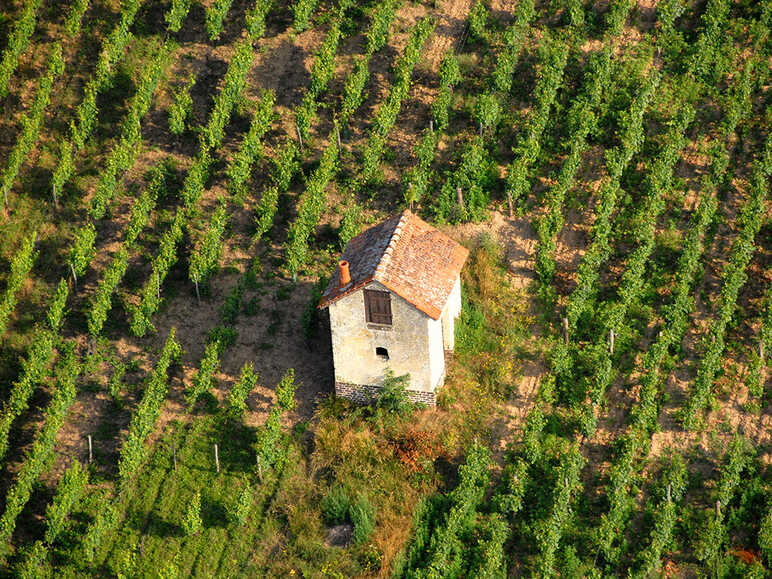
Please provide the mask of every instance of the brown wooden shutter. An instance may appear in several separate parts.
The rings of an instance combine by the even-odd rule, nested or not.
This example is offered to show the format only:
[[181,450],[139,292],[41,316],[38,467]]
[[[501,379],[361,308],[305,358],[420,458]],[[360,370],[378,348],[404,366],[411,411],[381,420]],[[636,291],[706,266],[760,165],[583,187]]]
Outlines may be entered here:
[[368,323],[387,325],[392,325],[392,318],[390,302],[390,292],[371,290],[364,290],[366,317]]

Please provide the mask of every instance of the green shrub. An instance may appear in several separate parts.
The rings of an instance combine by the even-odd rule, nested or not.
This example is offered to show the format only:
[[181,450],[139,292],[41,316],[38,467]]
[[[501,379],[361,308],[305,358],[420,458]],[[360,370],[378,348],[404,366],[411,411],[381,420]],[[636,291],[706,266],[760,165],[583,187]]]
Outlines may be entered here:
[[365,543],[371,535],[375,528],[376,518],[375,508],[366,495],[359,494],[354,502],[347,491],[338,483],[329,488],[327,495],[321,500],[322,517],[325,524],[329,526],[342,524],[347,522],[353,524],[353,541],[357,544]]
[[228,402],[229,412],[232,417],[240,417],[248,409],[245,401],[250,392],[255,388],[258,379],[258,375],[254,370],[252,362],[246,362],[242,367],[239,380],[231,389],[228,398]]
[[336,525],[344,523],[348,519],[351,503],[349,496],[342,486],[336,484],[330,488],[326,496],[322,499],[321,503],[322,515],[324,523],[329,526]]
[[296,385],[294,381],[295,375],[293,368],[289,368],[285,373],[277,387],[277,401],[280,408],[285,411],[293,409],[296,407],[297,403],[294,396]]
[[173,92],[173,100],[169,109],[169,127],[171,132],[176,135],[184,133],[186,129],[186,122],[191,113],[193,102],[189,92],[196,80],[194,75],[191,75],[185,85],[179,89]]
[[188,504],[182,523],[182,525],[185,535],[189,536],[197,534],[201,531],[203,524],[201,513],[201,494],[200,491],[195,493],[192,500]]
[[224,350],[228,348],[234,344],[238,336],[238,333],[235,329],[220,325],[215,327],[208,332],[207,339],[208,343],[219,341],[221,345],[221,349]]
[[114,370],[108,381],[108,390],[111,396],[115,400],[119,400],[120,396],[120,392],[123,385],[122,381],[127,368],[125,363],[119,363],[115,365]]
[[464,300],[462,311],[455,329],[456,333],[456,348],[458,352],[476,355],[484,351],[490,350],[488,342],[490,337],[485,325],[485,316],[482,308],[478,305]]
[[381,390],[379,393],[375,404],[377,409],[390,413],[400,415],[410,415],[416,406],[409,398],[407,392],[407,388],[410,383],[410,375],[395,376],[391,369],[387,369]]
[[468,20],[469,30],[473,38],[480,40],[487,40],[488,36],[487,24],[488,14],[487,10],[482,0],[478,0],[473,7],[469,14]]
[[253,490],[247,481],[245,481],[244,487],[240,493],[238,500],[234,508],[232,517],[234,523],[238,526],[244,526],[246,522],[254,500]]
[[350,505],[349,510],[349,516],[352,523],[354,525],[353,538],[354,543],[361,544],[367,541],[371,535],[375,527],[375,509],[365,495],[360,495],[355,503]]

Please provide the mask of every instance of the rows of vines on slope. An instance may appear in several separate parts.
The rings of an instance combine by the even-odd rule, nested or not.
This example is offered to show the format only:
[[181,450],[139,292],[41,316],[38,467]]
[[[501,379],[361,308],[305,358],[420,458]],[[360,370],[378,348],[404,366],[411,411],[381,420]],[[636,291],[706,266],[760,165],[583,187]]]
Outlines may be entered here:
[[[37,338],[23,364],[20,379],[13,385],[10,398],[2,413],[2,454],[6,450],[8,433],[13,419],[26,409],[30,397],[35,387],[42,380],[57,348],[67,364],[53,398],[44,411],[44,425],[37,434],[32,453],[23,464],[21,474],[9,495],[3,526],[8,533],[12,532],[17,512],[29,498],[29,490],[40,474],[42,461],[48,465],[56,435],[74,398],[78,363],[73,349],[60,342],[58,334],[69,292],[66,281],[62,278],[49,306],[47,315],[50,328],[39,328]],[[103,47],[97,69],[97,75],[89,86],[105,88],[109,83],[111,63],[115,63],[131,37],[128,28],[140,3],[126,3],[118,26]],[[70,251],[70,264],[74,277],[84,272],[94,253],[93,246],[96,232],[92,224],[80,230]],[[134,105],[130,106],[129,116],[124,128],[133,124],[137,128],[144,113],[137,110],[142,107],[146,111],[158,80],[159,60],[155,60],[150,72],[151,82],[142,82]],[[135,206],[126,233],[129,246],[135,241],[148,217],[151,207],[147,196],[143,196]],[[85,7],[84,2],[77,2],[72,10],[79,15],[78,19],[68,19],[67,27],[74,35]],[[38,565],[45,552],[38,544],[30,556],[31,563]],[[50,545],[61,522],[54,522],[45,539]],[[168,50],[162,50],[161,61],[168,56]]]
[[[689,289],[699,257],[702,236],[715,211],[715,201],[712,197],[712,186],[708,179],[708,190],[695,217],[695,223],[684,249],[677,277],[682,283],[677,284],[676,301],[684,304],[665,308],[665,316],[671,318],[645,355],[643,366],[646,371],[643,376],[641,393],[632,411],[633,419],[622,439],[610,473],[608,492],[610,504],[608,512],[603,514],[600,527],[596,530],[595,541],[607,560],[614,561],[618,558],[621,546],[612,546],[622,535],[626,518],[630,515],[633,504],[631,493],[635,491],[632,476],[638,471],[637,458],[645,449],[656,419],[658,369],[669,347],[675,343],[680,343],[689,310]],[[618,292],[620,300],[614,304],[606,317],[603,333],[613,330],[618,336],[624,328],[622,322],[629,307],[640,295],[644,268],[653,248],[653,226],[647,224],[656,222],[657,205],[655,199],[650,198],[634,221],[642,235],[637,236],[640,244],[631,255]],[[726,139],[730,136],[748,103],[743,87],[746,81],[741,78],[735,91],[736,98],[730,100],[722,131]],[[611,356],[602,337],[596,348],[594,359],[605,361],[605,371],[596,371],[595,376],[598,391],[603,391],[611,379]],[[666,190],[670,179],[670,170],[664,173],[658,169],[665,169],[664,163],[655,163],[648,183],[650,191]],[[677,134],[667,138],[668,145],[659,158],[665,163],[682,145]],[[716,180],[721,181],[727,164],[720,159],[729,157],[724,148],[713,165]],[[667,512],[671,514],[673,507],[668,496]],[[647,568],[652,566],[654,559],[647,558]],[[663,519],[661,524],[667,525],[670,519]],[[597,383],[598,377],[606,378],[603,382]],[[685,113],[692,115],[686,106]]]
[[[390,26],[394,19],[397,0],[383,0],[373,9],[370,25],[366,33],[366,50],[364,55],[357,60],[352,71],[344,82],[344,90],[340,107],[339,125],[346,125],[351,116],[363,102],[365,88],[370,76],[369,63],[373,54],[384,47],[388,38]],[[269,231],[273,224],[278,209],[279,193],[287,191],[293,178],[300,168],[298,145],[288,135],[284,145],[277,151],[274,162],[274,169],[271,174],[273,184],[264,188],[256,210],[256,227],[252,239],[256,243]]]
[[72,343],[64,352],[59,366],[57,385],[52,400],[46,408],[42,426],[36,434],[35,439],[30,450],[27,454],[16,477],[5,498],[5,507],[0,520],[0,560],[5,560],[9,553],[10,541],[19,515],[29,500],[34,485],[40,476],[50,463],[57,434],[75,397],[76,391],[76,381],[80,371]]
[[699,426],[699,414],[710,402],[713,396],[712,388],[717,371],[723,364],[722,355],[724,350],[726,329],[735,312],[738,293],[747,280],[746,269],[755,250],[754,240],[760,229],[767,209],[766,198],[768,187],[768,179],[772,171],[772,139],[770,139],[762,156],[758,161],[752,175],[750,196],[743,207],[738,221],[742,228],[738,236],[733,243],[729,262],[722,272],[722,288],[717,311],[709,332],[703,340],[704,351],[690,395],[683,409],[682,420],[685,427],[691,430]]
[[76,111],[77,120],[71,123],[69,139],[62,141],[59,152],[57,164],[52,177],[52,195],[55,200],[72,177],[75,166],[74,156],[83,148],[96,127],[98,112],[97,98],[114,84],[118,69],[117,65],[122,58],[133,37],[130,29],[143,0],[131,0],[123,3],[118,23],[102,43],[94,74],[87,82],[84,89],[84,96]]
[[[146,381],[144,392],[136,410],[132,414],[127,437],[123,442],[119,451],[117,488],[119,493],[128,486],[132,478],[137,475],[148,454],[148,450],[145,444],[147,438],[153,430],[168,392],[168,369],[180,357],[182,350],[176,339],[174,327],[170,331],[155,367]],[[117,521],[118,514],[115,503],[109,503],[102,508],[89,526],[82,540],[82,547],[88,560],[93,560],[95,553],[106,533],[112,529]]]
[[[566,527],[578,487],[577,483],[584,459],[579,451],[579,445],[569,443],[557,468],[564,475],[555,477],[554,497],[553,506],[544,519],[536,522],[536,535],[538,555],[535,564],[536,569],[541,576],[553,575],[556,556],[563,532]],[[655,72],[648,80],[634,100],[627,118],[632,120],[627,124],[627,133],[622,135],[622,145],[617,152],[616,159],[611,154],[612,160],[621,160],[614,169],[614,173],[621,177],[621,166],[626,163],[625,157],[641,144],[643,128],[641,120],[652,91],[658,79]],[[541,455],[541,432],[546,423],[543,404],[539,401],[527,415],[523,436],[523,457],[511,463],[511,467],[518,475],[509,479],[513,482],[525,476],[529,464],[534,465]],[[595,89],[597,104],[603,87],[593,86],[596,74],[604,69],[594,68],[603,62],[600,58],[593,62],[585,78],[593,81],[588,87]],[[547,403],[552,400],[552,379],[547,379],[541,384],[539,396]],[[576,111],[585,111],[585,122],[592,120],[589,116],[593,111],[587,99],[581,107],[574,105]],[[620,28],[629,7],[616,5],[623,10],[611,14],[622,14],[616,26]],[[574,162],[579,163],[584,145],[572,146],[577,152]],[[515,492],[513,497],[518,497],[516,504],[520,505],[522,501]],[[569,168],[568,173],[575,172],[578,167]],[[573,175],[569,175],[569,181],[573,181]],[[514,485],[515,490],[520,485]]]
[[530,168],[537,159],[541,150],[541,140],[549,119],[558,91],[563,84],[564,72],[568,58],[569,46],[565,41],[557,40],[557,46],[546,47],[547,54],[544,65],[536,85],[534,107],[525,125],[523,133],[514,148],[515,158],[507,167],[507,179],[506,192],[511,215],[513,207],[521,202],[529,188],[529,176]]
[[[661,333],[647,351],[642,365],[646,372],[640,379],[642,387],[640,397],[632,412],[632,420],[622,446],[622,452],[616,457],[609,483],[610,507],[608,513],[604,514],[600,528],[599,546],[606,557],[613,558],[616,552],[611,546],[621,533],[623,520],[630,512],[629,489],[630,479],[635,469],[635,458],[647,442],[656,418],[657,390],[661,378],[657,372],[668,349],[679,342],[685,330],[687,314],[691,310],[689,292],[702,245],[701,237],[715,212],[716,204],[712,196],[712,185],[708,182],[707,198],[701,202],[700,210],[695,214],[695,220],[676,273],[677,291],[673,292],[675,299],[665,310],[666,322]],[[611,313],[619,311],[640,291],[636,286],[627,291],[619,291],[623,299]],[[722,162],[714,165],[714,179],[722,181]],[[729,123],[724,132],[727,138],[734,130],[735,123]],[[731,103],[730,109],[742,106],[742,100]],[[644,245],[634,252],[632,259],[641,255]],[[615,317],[619,321],[623,316],[621,311]],[[618,323],[616,331],[621,331]]]
[[295,123],[301,139],[308,140],[311,124],[316,120],[319,104],[318,99],[326,89],[334,74],[335,58],[342,35],[341,27],[345,13],[351,4],[351,0],[344,0],[339,3],[338,11],[326,36],[320,47],[316,52],[310,73],[310,82],[301,102],[295,110]]
[[539,279],[542,300],[548,308],[555,300],[554,291],[551,285],[556,266],[555,259],[556,239],[564,224],[563,207],[567,194],[574,184],[583,159],[583,155],[588,145],[588,137],[596,130],[598,121],[598,112],[602,99],[609,93],[613,63],[614,39],[621,34],[623,25],[631,7],[629,2],[622,0],[611,5],[606,20],[606,29],[603,49],[591,55],[583,78],[581,91],[573,100],[566,116],[569,129],[568,153],[559,171],[554,185],[549,188],[545,196],[548,212],[536,222],[535,227],[538,238],[535,269]]
[[46,510],[44,538],[35,542],[26,552],[23,559],[16,568],[20,577],[31,578],[52,574],[53,570],[49,560],[50,552],[56,541],[64,529],[68,517],[77,504],[83,494],[88,482],[88,471],[76,460],[64,473],[57,484],[55,495]]
[[161,303],[160,288],[170,268],[178,261],[178,245],[181,240],[191,212],[197,205],[204,191],[213,160],[211,153],[222,142],[225,127],[234,109],[242,98],[245,80],[254,59],[253,39],[248,38],[239,42],[226,72],[222,89],[214,98],[214,106],[207,123],[201,130],[203,135],[198,153],[185,178],[181,194],[184,205],[177,209],[171,225],[164,233],[161,239],[158,252],[152,262],[152,273],[140,291],[139,303],[129,305],[130,324],[132,332],[138,336],[143,336],[152,326],[150,319]]
[[456,54],[447,53],[442,59],[439,69],[439,88],[437,96],[432,104],[432,118],[431,125],[424,130],[423,134],[413,150],[417,162],[416,166],[407,172],[405,176],[406,185],[403,196],[407,205],[412,209],[413,205],[421,202],[428,192],[429,183],[431,176],[431,165],[434,159],[436,149],[442,134],[447,129],[448,125],[453,86],[461,82],[461,74]]
[[366,184],[372,182],[375,177],[379,167],[388,134],[395,123],[403,101],[408,96],[413,70],[418,62],[424,44],[434,29],[435,23],[432,19],[427,17],[418,22],[413,29],[408,43],[394,67],[394,78],[386,99],[376,111],[363,153],[361,182]]
[[31,37],[35,29],[37,21],[37,13],[42,0],[26,0],[23,4],[21,14],[17,17],[0,60],[0,97],[6,97],[8,93],[8,85],[11,77],[19,65],[20,58],[29,46]]
[[112,296],[125,276],[129,263],[129,257],[136,244],[140,234],[149,222],[151,213],[160,197],[165,194],[165,179],[164,168],[159,166],[153,170],[153,176],[149,185],[140,195],[132,207],[121,246],[117,249],[113,258],[105,269],[100,283],[94,295],[90,301],[90,307],[87,314],[87,321],[89,333],[94,337],[99,335],[112,307]]
[[[326,205],[326,189],[329,182],[336,175],[339,152],[337,141],[333,138],[323,153],[319,166],[310,178],[299,202],[297,216],[289,228],[287,247],[287,267],[294,278],[301,266],[307,263],[308,241]],[[369,158],[377,169],[381,155],[371,147],[379,148],[373,143],[378,142],[382,150],[386,137],[395,121],[402,101],[407,95],[413,70],[420,56],[422,48],[434,25],[430,19],[426,18],[417,23],[413,28],[405,50],[395,64],[395,78],[385,102],[379,107],[365,147],[365,159]],[[363,171],[363,182],[368,179],[366,167]]]
[[[11,396],[4,410],[0,422],[0,455],[4,454],[6,448],[8,433],[15,418],[28,407],[28,401],[36,386],[42,378],[41,372],[53,358],[55,347],[55,334],[50,335],[47,331],[42,334],[42,339],[35,343],[24,365],[21,377],[12,387]],[[168,50],[162,50],[159,54],[159,59],[152,62],[129,108],[127,120],[124,126],[126,135],[136,135],[141,117],[147,112],[150,100],[168,58]],[[73,279],[77,287],[78,277],[84,273],[95,255],[95,242],[98,231],[90,221],[76,231],[75,237],[69,251],[68,260]],[[66,283],[62,279],[56,292],[54,301],[49,307],[49,317],[56,319],[56,330],[61,319],[68,292],[60,291]],[[111,281],[117,285],[123,273],[119,274],[120,266],[119,262],[114,269],[110,269]],[[98,333],[97,326],[101,329],[100,316],[106,315],[107,311],[97,314],[89,326]],[[96,298],[101,301],[96,308],[107,307],[106,299],[110,295],[103,292]],[[31,269],[32,260],[23,250],[19,255]],[[128,26],[127,15],[134,15],[130,12],[123,11],[121,18],[122,25]],[[122,150],[128,155],[135,154],[129,149],[119,146],[118,150]],[[125,45],[122,41],[118,43],[123,51]],[[113,48],[109,52],[114,53]]]
[[[8,157],[8,164],[2,175],[2,188],[5,204],[9,203],[7,197],[22,165],[39,139],[43,116],[50,100],[55,81],[62,76],[65,66],[62,41],[54,43],[49,54],[45,71],[39,80],[32,105],[23,115],[21,121],[22,129],[11,152]],[[80,31],[82,17],[90,0],[82,0],[73,4],[67,16],[65,29],[67,39],[73,39]]]
[[95,221],[102,218],[114,196],[124,173],[133,166],[142,149],[143,143],[141,128],[141,121],[149,111],[153,96],[170,63],[171,53],[175,48],[173,43],[167,42],[157,50],[153,59],[142,71],[137,90],[129,103],[127,113],[123,121],[119,139],[107,156],[106,164],[102,172],[91,202],[90,215]]

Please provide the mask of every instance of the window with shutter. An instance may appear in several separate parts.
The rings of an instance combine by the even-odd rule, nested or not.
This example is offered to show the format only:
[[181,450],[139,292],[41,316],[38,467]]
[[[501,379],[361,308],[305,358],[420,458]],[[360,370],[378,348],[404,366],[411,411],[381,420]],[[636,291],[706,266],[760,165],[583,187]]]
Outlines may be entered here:
[[364,290],[364,294],[366,315],[366,319],[368,323],[384,325],[392,325],[392,318],[390,300],[390,292],[371,290]]

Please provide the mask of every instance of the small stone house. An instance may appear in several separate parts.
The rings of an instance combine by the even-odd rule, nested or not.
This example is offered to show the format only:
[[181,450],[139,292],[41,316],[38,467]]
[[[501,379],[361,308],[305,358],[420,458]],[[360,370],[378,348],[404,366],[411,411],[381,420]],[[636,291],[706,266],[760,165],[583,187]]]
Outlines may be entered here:
[[454,323],[461,310],[460,272],[468,254],[468,250],[407,210],[372,227],[351,240],[320,301],[319,308],[329,308],[336,395],[367,403],[377,394],[389,369],[397,376],[410,374],[408,393],[413,400],[435,405],[435,392],[443,383],[445,375],[445,353],[454,349]]

